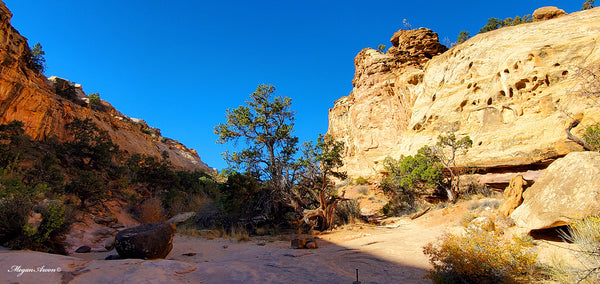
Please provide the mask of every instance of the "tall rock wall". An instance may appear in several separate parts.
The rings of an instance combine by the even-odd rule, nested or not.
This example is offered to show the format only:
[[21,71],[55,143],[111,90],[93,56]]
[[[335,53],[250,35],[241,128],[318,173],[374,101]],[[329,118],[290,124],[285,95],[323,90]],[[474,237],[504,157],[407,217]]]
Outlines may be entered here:
[[580,146],[568,139],[565,130],[574,117],[582,121],[572,132],[580,135],[586,127],[600,122],[600,107],[582,95],[582,68],[599,72],[600,60],[600,7],[549,20],[508,27],[478,35],[446,51],[435,47],[438,36],[428,30],[399,31],[392,39],[393,47],[385,54],[369,49],[362,50],[355,59],[356,70],[353,90],[349,95],[338,100],[330,111],[328,133],[346,143],[345,161],[346,169],[351,176],[374,176],[380,174],[383,159],[388,156],[398,158],[402,155],[414,154],[422,146],[436,144],[438,135],[450,132],[471,137],[474,142],[473,147],[457,160],[459,166],[470,166],[491,169],[511,169],[545,164],[572,151],[581,150]]
[[130,154],[137,153],[160,157],[162,152],[166,150],[173,165],[181,169],[208,171],[212,170],[202,162],[196,151],[187,148],[179,142],[156,135],[157,131],[150,131],[143,121],[131,119],[123,115],[107,103],[103,102],[102,110],[96,110],[88,106],[84,100],[71,101],[56,95],[45,76],[31,69],[31,53],[27,43],[27,39],[22,36],[11,26],[10,21],[12,14],[0,0],[0,123],[4,124],[16,119],[23,122],[26,133],[35,139],[41,140],[55,135],[63,141],[69,138],[66,131],[65,126],[76,118],[83,119],[89,118],[102,129],[107,130],[112,140],[123,150]]

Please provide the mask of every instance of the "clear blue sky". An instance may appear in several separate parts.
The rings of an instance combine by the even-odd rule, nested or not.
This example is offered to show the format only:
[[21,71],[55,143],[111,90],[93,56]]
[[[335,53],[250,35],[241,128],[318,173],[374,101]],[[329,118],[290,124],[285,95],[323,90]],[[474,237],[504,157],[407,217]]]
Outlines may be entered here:
[[583,0],[544,1],[355,1],[311,1],[278,1],[106,0],[2,0],[13,13],[12,25],[29,39],[30,47],[40,41],[47,56],[47,76],[56,75],[81,84],[87,94],[96,92],[126,115],[146,120],[150,126],[161,128],[163,136],[175,139],[196,150],[204,162],[219,169],[225,167],[221,153],[230,147],[215,143],[214,126],[225,119],[225,109],[241,106],[259,84],[271,84],[277,87],[277,94],[291,97],[296,111],[296,133],[302,141],[312,140],[328,129],[328,109],[333,107],[333,102],[351,91],[354,71],[353,59],[361,49],[382,44],[390,46],[389,40],[395,31],[404,27],[402,22],[405,17],[414,28],[427,27],[438,33],[442,42],[445,37],[455,42],[460,30],[467,30],[474,36],[490,17],[503,18],[529,14],[541,6],[557,6],[570,13],[581,9]]

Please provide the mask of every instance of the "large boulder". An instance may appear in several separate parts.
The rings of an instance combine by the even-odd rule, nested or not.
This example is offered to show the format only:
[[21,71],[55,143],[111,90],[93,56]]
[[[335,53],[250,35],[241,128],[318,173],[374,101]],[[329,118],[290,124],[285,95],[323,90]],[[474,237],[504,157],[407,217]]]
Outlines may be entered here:
[[533,14],[533,19],[536,21],[542,21],[551,19],[567,15],[567,13],[563,10],[553,6],[545,6],[547,7],[542,7],[535,10]]
[[149,223],[124,230],[118,233],[115,238],[115,242],[114,246],[121,258],[130,258],[151,259],[164,258],[168,255],[172,248],[172,241],[175,230],[175,226],[167,223]]
[[511,215],[517,226],[531,230],[548,228],[571,224],[575,220],[589,216],[596,215],[600,212],[600,152],[573,152],[553,162],[533,185],[523,193],[524,201]]

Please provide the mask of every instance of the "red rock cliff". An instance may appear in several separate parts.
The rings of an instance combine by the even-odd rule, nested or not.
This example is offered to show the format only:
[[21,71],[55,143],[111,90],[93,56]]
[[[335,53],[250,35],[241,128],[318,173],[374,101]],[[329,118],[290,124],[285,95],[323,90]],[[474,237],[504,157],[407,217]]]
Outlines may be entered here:
[[31,53],[26,38],[22,36],[10,24],[12,14],[7,8],[4,3],[0,1],[0,123],[4,124],[16,119],[24,123],[26,133],[35,139],[40,140],[55,135],[62,141],[68,139],[65,129],[66,124],[76,118],[83,119],[89,118],[101,128],[107,131],[114,143],[118,144],[120,149],[130,154],[137,153],[154,156],[160,156],[163,151],[167,152],[173,165],[180,169],[210,171],[209,167],[203,163],[195,150],[189,149],[177,141],[161,137],[158,130],[150,128],[142,121],[129,118],[123,115],[106,102],[102,102],[102,110],[96,110],[88,107],[84,100],[74,102],[61,97],[55,94],[46,77],[42,74],[31,69]]

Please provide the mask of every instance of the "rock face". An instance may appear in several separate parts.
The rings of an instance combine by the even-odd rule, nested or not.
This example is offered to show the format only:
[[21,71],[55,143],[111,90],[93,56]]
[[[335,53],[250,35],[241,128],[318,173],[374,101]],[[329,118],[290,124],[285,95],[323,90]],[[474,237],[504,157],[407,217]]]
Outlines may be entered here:
[[340,98],[330,111],[328,134],[346,143],[344,155],[345,169],[351,177],[371,177],[379,174],[386,155],[397,159],[402,155],[413,155],[422,146],[436,144],[438,135],[452,131],[458,136],[469,135],[475,143],[466,154],[457,158],[457,166],[472,166],[486,169],[509,170],[518,168],[522,171],[546,166],[553,160],[573,151],[579,151],[581,147],[568,139],[564,131],[571,121],[570,116],[582,118],[581,123],[572,131],[579,137],[587,126],[600,122],[600,108],[591,106],[589,101],[580,92],[583,86],[578,72],[583,68],[592,69],[600,64],[600,47],[597,39],[600,34],[600,9],[592,9],[549,20],[508,27],[478,35],[446,51],[437,43],[437,36],[429,30],[398,31],[392,39],[394,46],[385,54],[369,49],[362,50],[355,58],[354,88],[348,96]]
[[169,253],[173,246],[172,241],[175,230],[174,225],[163,223],[148,223],[119,232],[116,236],[114,246],[121,258],[129,258],[150,259],[165,258]]
[[27,39],[22,36],[11,26],[10,21],[12,14],[0,0],[0,123],[4,124],[16,119],[24,123],[26,133],[35,139],[41,140],[57,134],[60,141],[65,141],[68,137],[64,126],[76,118],[83,119],[90,118],[99,128],[107,131],[114,143],[118,144],[120,149],[130,154],[136,153],[159,157],[164,150],[169,154],[169,160],[178,168],[190,170],[212,171],[209,167],[201,161],[196,151],[187,148],[177,141],[158,136],[145,124],[125,116],[116,110],[106,102],[102,102],[102,110],[96,110],[88,106],[86,102],[87,98],[80,86],[74,86],[77,98],[73,101],[61,97],[54,93],[54,88],[49,83],[56,82],[56,76],[48,81],[45,76],[33,70],[31,60],[31,53],[27,43]]
[[573,152],[551,164],[538,180],[528,189],[523,194],[524,202],[511,215],[517,226],[529,229],[529,230],[550,228],[569,224],[573,221],[584,217],[596,215],[600,212],[600,152]]

